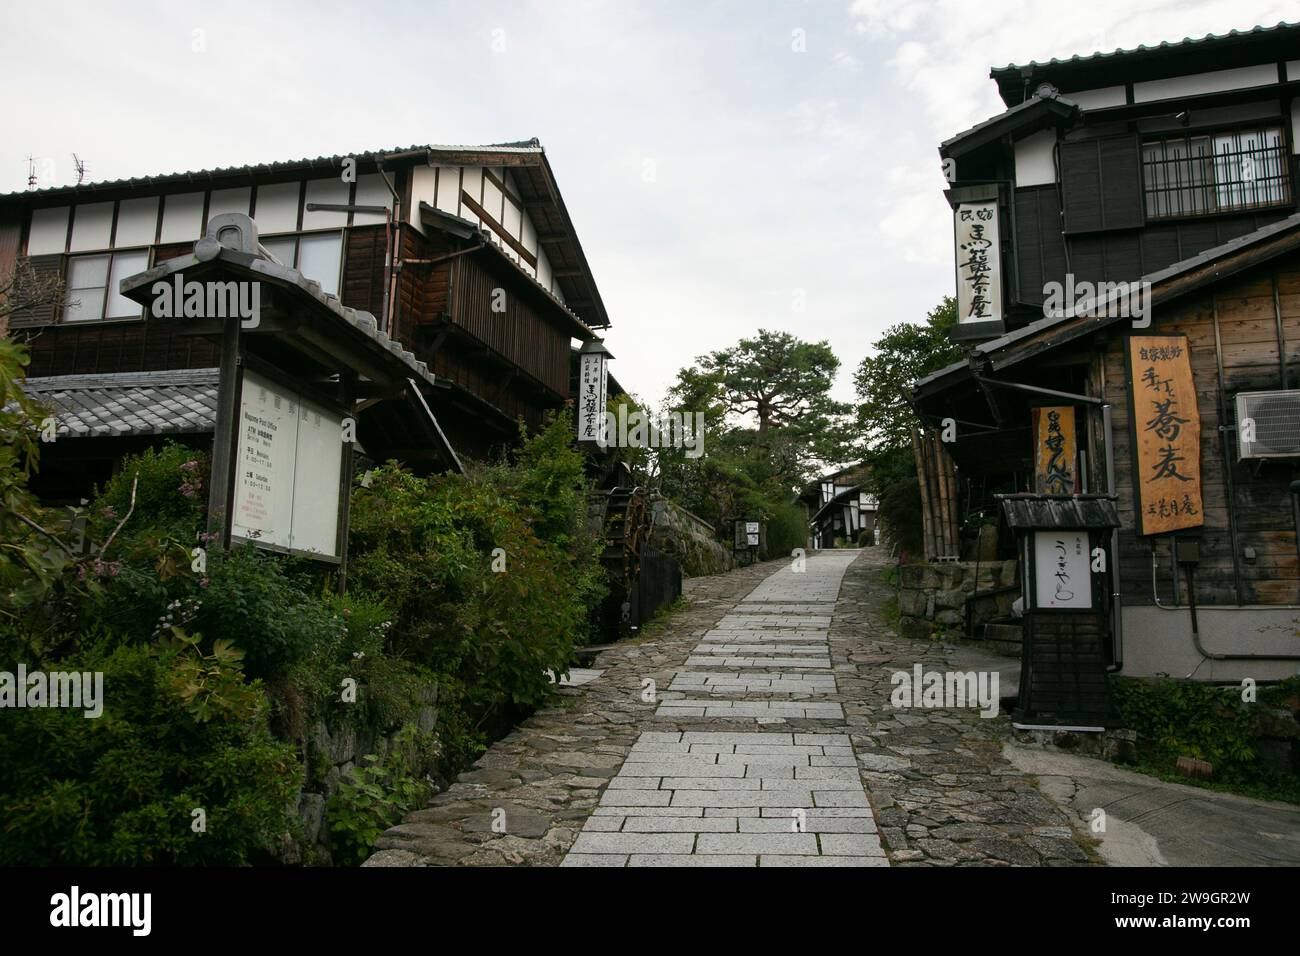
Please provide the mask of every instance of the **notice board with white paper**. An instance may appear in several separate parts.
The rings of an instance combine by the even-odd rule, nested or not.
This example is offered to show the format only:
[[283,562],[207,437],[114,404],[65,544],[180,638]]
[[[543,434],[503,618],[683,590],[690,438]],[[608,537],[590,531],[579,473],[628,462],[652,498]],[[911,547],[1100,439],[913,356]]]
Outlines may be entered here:
[[235,479],[232,498],[232,538],[248,539],[272,548],[339,558],[338,524],[341,501],[342,416],[255,372],[245,370],[241,393]]

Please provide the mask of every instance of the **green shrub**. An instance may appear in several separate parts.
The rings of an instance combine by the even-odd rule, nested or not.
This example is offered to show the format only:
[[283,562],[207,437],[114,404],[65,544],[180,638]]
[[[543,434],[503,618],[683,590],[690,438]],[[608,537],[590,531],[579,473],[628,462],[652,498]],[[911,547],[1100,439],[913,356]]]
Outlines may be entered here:
[[[99,719],[87,719],[79,709],[25,709],[6,712],[6,733],[0,736],[0,807],[4,837],[0,842],[0,863],[7,865],[235,865],[272,861],[295,824],[289,806],[302,776],[294,748],[274,740],[267,727],[265,701],[258,684],[245,681],[236,655],[223,645],[214,655],[203,655],[185,634],[151,646],[118,646],[104,654],[102,645],[58,668],[104,672],[104,711]],[[205,832],[194,833],[195,809],[205,813]]]
[[[575,648],[587,640],[589,612],[603,592],[597,541],[587,528],[582,458],[570,448],[567,422],[557,418],[538,437],[525,441],[515,463],[476,468],[468,474],[419,478],[391,464],[371,472],[367,486],[355,488],[352,506],[350,587],[365,595],[383,594],[393,613],[387,651],[424,668],[439,684],[439,713],[448,748],[466,760],[501,724],[547,699],[551,685],[544,671],[565,672]],[[505,569],[493,571],[494,560]]]
[[1112,686],[1116,706],[1126,726],[1138,732],[1140,738],[1153,749],[1152,756],[1158,761],[1172,764],[1180,755],[1211,761],[1215,766],[1217,776],[1249,767],[1254,762],[1253,733],[1248,705],[1242,703],[1239,688],[1218,688],[1193,681],[1176,681],[1166,677],[1158,679],[1112,678]]
[[365,764],[354,768],[351,774],[341,782],[328,807],[332,856],[336,863],[359,864],[369,856],[376,840],[386,829],[399,823],[404,816],[425,803],[432,790],[429,780],[417,776],[412,757],[431,745],[430,735],[406,732],[395,737],[393,748],[382,761],[375,755],[367,755]]
[[796,503],[782,503],[769,507],[766,534],[767,551],[770,558],[779,558],[789,556],[795,548],[807,548],[808,536],[808,525],[804,509]]

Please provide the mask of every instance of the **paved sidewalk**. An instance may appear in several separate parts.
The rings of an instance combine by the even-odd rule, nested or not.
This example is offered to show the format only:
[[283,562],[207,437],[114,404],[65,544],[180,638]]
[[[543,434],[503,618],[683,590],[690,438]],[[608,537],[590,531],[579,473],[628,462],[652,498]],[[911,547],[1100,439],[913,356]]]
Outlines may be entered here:
[[1040,792],[1032,776],[1013,767],[1001,753],[1011,728],[1006,718],[981,719],[973,708],[906,710],[891,707],[891,674],[920,662],[927,670],[970,669],[958,648],[899,639],[880,612],[893,593],[883,581],[884,549],[814,553],[800,574],[785,560],[686,582],[687,610],[675,612],[641,638],[602,652],[594,666],[601,675],[579,686],[557,687],[557,700],[496,744],[446,792],[381,836],[367,865],[670,865],[815,866],[840,865],[1072,865],[1089,862],[1066,813]]

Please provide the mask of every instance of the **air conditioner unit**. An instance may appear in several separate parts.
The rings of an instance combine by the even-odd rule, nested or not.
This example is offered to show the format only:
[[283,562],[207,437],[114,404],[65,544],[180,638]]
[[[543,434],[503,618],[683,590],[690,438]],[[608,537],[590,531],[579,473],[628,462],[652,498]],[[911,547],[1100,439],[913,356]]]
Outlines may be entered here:
[[1300,389],[1274,391],[1244,392],[1236,395],[1237,436],[1239,459],[1263,459],[1300,457]]

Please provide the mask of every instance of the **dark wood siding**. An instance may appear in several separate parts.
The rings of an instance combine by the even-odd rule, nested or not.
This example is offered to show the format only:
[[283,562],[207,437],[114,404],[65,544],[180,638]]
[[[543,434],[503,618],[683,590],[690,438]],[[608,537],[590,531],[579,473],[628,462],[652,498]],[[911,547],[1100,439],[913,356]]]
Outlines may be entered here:
[[1061,280],[1066,272],[1065,241],[1061,231],[1060,205],[1055,185],[1018,188],[1014,195],[1019,284],[1019,301],[1031,304],[1041,304],[1044,298],[1043,287],[1047,281]]
[[1061,180],[1064,199],[1066,233],[1075,233],[1140,227],[1143,223],[1141,166],[1137,138],[1134,134],[1061,143],[1060,149]]
[[[1160,332],[1175,331],[1188,335],[1202,427],[1203,529],[1196,581],[1198,602],[1209,605],[1238,603],[1228,509],[1236,520],[1238,562],[1244,603],[1273,604],[1300,603],[1300,575],[1288,493],[1289,482],[1300,476],[1294,462],[1237,462],[1234,431],[1220,432],[1220,423],[1235,426],[1235,393],[1281,388],[1276,317],[1270,272],[1231,282],[1156,312],[1154,325]],[[1176,599],[1169,537],[1139,538],[1130,530],[1121,532],[1120,570],[1126,603],[1149,604],[1152,599],[1152,555],[1154,546],[1157,588],[1163,604]],[[1122,338],[1116,335],[1109,339],[1104,357],[1106,396],[1114,407],[1114,442],[1121,517],[1126,530],[1135,526],[1131,448]],[[1276,269],[1290,386],[1295,388],[1300,370],[1300,256],[1292,256]],[[1217,305],[1225,388],[1220,396],[1214,334],[1214,313]],[[1178,599],[1187,600],[1185,583],[1178,582]],[[1245,548],[1255,549],[1254,562],[1244,560]],[[1234,485],[1229,493],[1228,468]],[[1220,413],[1220,397],[1226,414]]]

